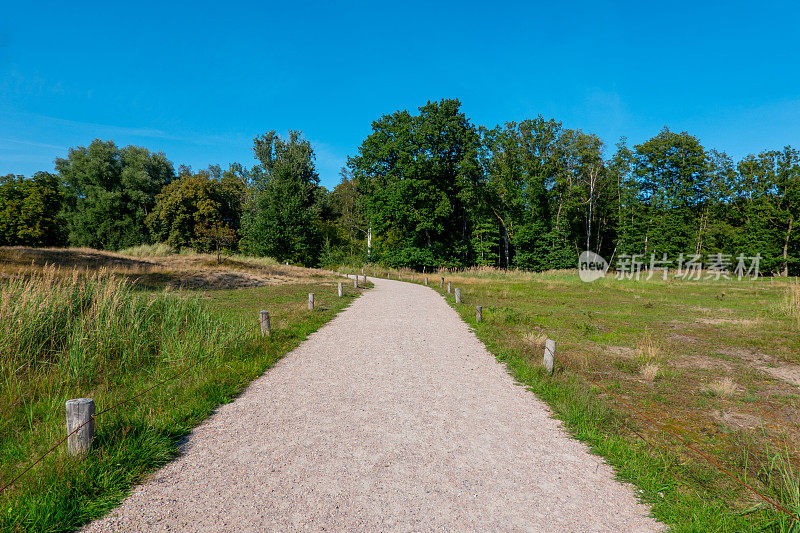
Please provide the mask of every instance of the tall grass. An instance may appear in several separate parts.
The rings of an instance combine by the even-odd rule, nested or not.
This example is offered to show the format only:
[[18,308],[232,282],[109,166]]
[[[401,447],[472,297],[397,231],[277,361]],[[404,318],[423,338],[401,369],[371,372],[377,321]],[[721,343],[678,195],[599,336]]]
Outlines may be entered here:
[[123,278],[116,278],[103,271],[82,275],[76,271],[65,277],[52,267],[40,273],[13,277],[0,287],[0,372],[5,386],[1,407],[12,407],[31,396],[41,378],[47,376],[60,387],[91,386],[105,382],[115,373],[124,373],[157,363],[178,363],[197,358],[209,359],[218,356],[234,339],[233,335],[219,324],[196,300],[165,292],[154,295],[136,293],[130,290],[130,283]]
[[800,328],[800,284],[796,282],[790,282],[787,288],[784,303],[784,311],[795,323],[796,327]]
[[185,432],[229,393],[217,391],[219,376],[214,374],[226,352],[242,351],[243,328],[222,321],[199,300],[168,292],[148,294],[131,290],[130,283],[103,271],[89,274],[61,272],[51,267],[41,272],[11,277],[0,284],[0,412],[0,486],[7,483],[64,435],[64,400],[77,397],[93,397],[99,411],[190,369],[186,375],[153,390],[147,396],[98,418],[96,448],[83,464],[69,460],[62,445],[0,497],[0,530],[68,530],[117,501],[129,484],[155,465],[166,462],[174,453],[174,436]]
[[172,255],[177,253],[177,250],[171,246],[165,243],[158,243],[154,244],[144,244],[124,249],[119,252],[121,254],[136,257],[162,257]]

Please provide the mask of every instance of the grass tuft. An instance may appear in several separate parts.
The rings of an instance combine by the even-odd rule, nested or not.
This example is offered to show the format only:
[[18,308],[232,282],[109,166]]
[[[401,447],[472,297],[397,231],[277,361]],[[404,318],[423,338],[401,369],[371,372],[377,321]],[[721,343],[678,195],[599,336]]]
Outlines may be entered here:
[[661,369],[659,365],[655,363],[650,363],[643,365],[640,369],[640,374],[644,380],[652,382],[661,374]]
[[729,377],[726,377],[721,379],[716,380],[707,386],[706,390],[713,395],[722,398],[730,398],[737,392],[737,384]]

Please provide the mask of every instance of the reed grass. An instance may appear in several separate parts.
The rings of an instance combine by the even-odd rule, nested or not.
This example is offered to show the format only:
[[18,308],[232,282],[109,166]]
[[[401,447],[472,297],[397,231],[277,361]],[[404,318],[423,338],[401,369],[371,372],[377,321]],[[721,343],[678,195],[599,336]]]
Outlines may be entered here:
[[800,329],[800,283],[796,282],[790,282],[786,289],[784,304],[784,311],[787,316],[792,319],[798,329]]

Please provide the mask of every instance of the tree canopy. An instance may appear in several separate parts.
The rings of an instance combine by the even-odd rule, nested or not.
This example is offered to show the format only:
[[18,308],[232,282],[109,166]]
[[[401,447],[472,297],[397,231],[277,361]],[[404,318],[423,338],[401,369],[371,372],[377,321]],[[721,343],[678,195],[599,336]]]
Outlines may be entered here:
[[705,147],[694,135],[665,128],[651,138],[630,147],[624,138],[610,148],[595,134],[565,127],[556,120],[539,116],[490,128],[474,125],[454,98],[426,103],[415,111],[399,110],[379,117],[341,173],[341,182],[330,192],[320,185],[313,147],[297,130],[283,138],[271,130],[253,140],[254,165],[250,170],[236,163],[223,172],[217,165],[198,172],[180,166],[177,177],[166,155],[135,146],[119,148],[111,141],[94,140],[88,147],[76,147],[54,163],[58,174],[39,172],[29,179],[11,174],[0,179],[0,244],[89,246],[114,250],[153,241],[217,252],[223,247],[309,266],[368,261],[417,268],[488,266],[537,270],[575,267],[579,253],[589,249],[609,259],[636,256],[643,262],[666,256],[673,262],[692,256],[761,256],[761,271],[789,275],[800,275],[800,152],[790,146],[762,151],[735,161],[725,153]]

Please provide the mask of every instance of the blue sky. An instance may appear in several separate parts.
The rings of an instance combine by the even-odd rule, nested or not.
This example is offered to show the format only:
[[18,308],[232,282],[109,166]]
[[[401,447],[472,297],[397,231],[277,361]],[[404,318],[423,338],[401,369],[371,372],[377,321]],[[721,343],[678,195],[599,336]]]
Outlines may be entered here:
[[64,157],[69,147],[85,145],[97,138],[164,151],[171,161],[203,168],[212,163],[253,165],[252,138],[268,130],[301,130],[314,145],[322,183],[330,188],[338,182],[338,170],[370,131],[371,121],[399,109],[414,110],[428,101],[454,96],[474,123],[490,126],[541,115],[599,135],[608,145],[608,152],[623,134],[634,145],[654,135],[664,126],[697,135],[706,147],[723,150],[736,158],[766,149],[800,145],[800,44],[797,27],[800,5],[790,2],[555,2],[351,3],[241,2],[163,2],[3,2],[0,20],[0,174],[52,170],[55,157]]

